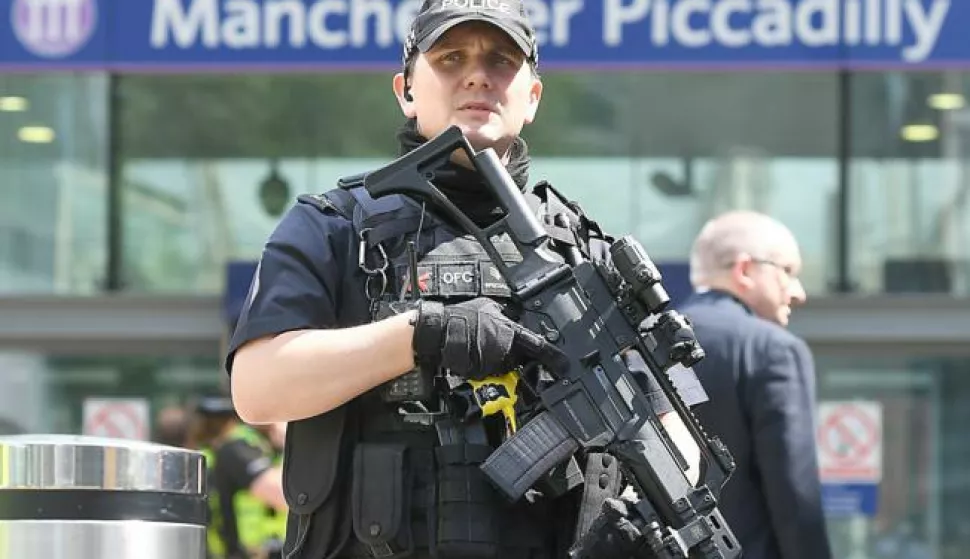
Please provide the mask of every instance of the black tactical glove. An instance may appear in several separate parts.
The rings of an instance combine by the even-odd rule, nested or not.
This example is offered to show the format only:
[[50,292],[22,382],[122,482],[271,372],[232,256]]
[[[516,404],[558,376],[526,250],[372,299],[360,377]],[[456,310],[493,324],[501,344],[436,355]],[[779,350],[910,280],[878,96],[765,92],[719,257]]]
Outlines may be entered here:
[[604,503],[601,512],[577,546],[569,552],[570,559],[651,559],[655,558],[640,529],[631,521],[627,502],[621,499],[608,498]]
[[538,335],[503,315],[501,306],[491,299],[479,298],[445,307],[441,302],[422,300],[418,303],[413,344],[417,363],[432,370],[442,367],[466,378],[479,379],[506,373],[529,360],[537,360],[555,373],[564,373],[565,356],[554,346]]

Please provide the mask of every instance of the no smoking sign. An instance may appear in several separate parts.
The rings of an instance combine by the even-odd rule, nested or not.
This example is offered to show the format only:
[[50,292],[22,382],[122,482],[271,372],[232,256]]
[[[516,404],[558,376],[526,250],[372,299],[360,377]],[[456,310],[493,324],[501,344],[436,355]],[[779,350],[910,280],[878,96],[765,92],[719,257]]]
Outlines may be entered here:
[[844,402],[827,402],[819,404],[819,419],[816,434],[820,473],[823,482],[849,482],[878,483],[882,476],[883,435],[882,428],[882,408],[878,402],[848,401]]
[[90,398],[85,400],[83,408],[83,434],[91,436],[138,440],[147,440],[149,436],[149,413],[147,400],[141,399]]

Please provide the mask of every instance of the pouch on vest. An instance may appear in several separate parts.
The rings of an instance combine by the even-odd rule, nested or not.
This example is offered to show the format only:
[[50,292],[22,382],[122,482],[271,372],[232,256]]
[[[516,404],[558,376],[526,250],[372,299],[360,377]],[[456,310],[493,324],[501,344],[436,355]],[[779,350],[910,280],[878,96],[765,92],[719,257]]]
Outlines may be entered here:
[[483,423],[479,421],[464,425],[453,419],[445,419],[436,423],[440,445],[435,449],[438,487],[437,493],[438,519],[435,556],[442,559],[492,559],[497,557],[501,542],[500,526],[502,505],[497,492],[479,467],[494,449],[488,444]]
[[289,423],[285,440],[283,467],[283,491],[289,510],[290,516],[287,527],[287,543],[288,557],[297,558],[311,556],[324,556],[327,550],[341,547],[350,535],[351,527],[346,518],[346,502],[340,488],[335,486],[335,479],[341,475],[341,457],[348,438],[348,406],[344,405],[321,415]]
[[410,517],[411,475],[406,459],[407,447],[399,443],[357,443],[354,453],[352,500],[352,515],[353,529],[357,539],[368,548],[372,557],[384,559],[406,557],[414,551]]
[[290,423],[287,428],[286,444],[284,448],[283,475],[284,494],[289,510],[297,514],[308,514],[314,512],[330,497],[338,469],[339,452],[344,434],[347,411],[346,406],[341,406],[325,414]]

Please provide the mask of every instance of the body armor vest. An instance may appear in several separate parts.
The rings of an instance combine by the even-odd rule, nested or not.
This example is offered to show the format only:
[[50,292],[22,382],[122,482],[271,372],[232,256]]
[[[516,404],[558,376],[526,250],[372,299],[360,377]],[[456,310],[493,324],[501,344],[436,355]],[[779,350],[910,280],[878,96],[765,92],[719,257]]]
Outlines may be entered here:
[[[384,558],[553,559],[571,543],[577,499],[557,498],[553,514],[550,498],[510,504],[491,485],[478,467],[500,442],[495,436],[502,417],[466,421],[445,412],[445,401],[464,380],[428,371],[413,371],[324,415],[289,424],[284,463],[284,490],[291,513],[285,551],[295,558]],[[373,200],[362,187],[360,175],[322,196],[300,196],[300,202],[312,204],[323,212],[341,215],[352,221],[359,242],[356,275],[361,292],[341,296],[341,315],[358,324],[381,319],[397,311],[415,296],[451,303],[482,296],[500,300],[510,296],[508,286],[479,243],[471,235],[460,235],[444,221],[411,200],[396,195]],[[504,260],[511,263],[521,258],[512,241],[496,239],[495,245]],[[576,242],[571,231],[556,231],[551,218],[546,220],[551,237]],[[572,482],[561,488],[563,494],[577,484]],[[571,473],[582,482],[577,466]]]

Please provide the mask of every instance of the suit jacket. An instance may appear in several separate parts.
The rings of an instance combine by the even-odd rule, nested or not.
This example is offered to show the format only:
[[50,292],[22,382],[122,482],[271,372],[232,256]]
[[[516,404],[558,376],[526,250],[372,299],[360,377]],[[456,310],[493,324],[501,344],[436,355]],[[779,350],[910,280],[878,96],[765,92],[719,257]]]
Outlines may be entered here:
[[783,327],[756,316],[740,301],[725,292],[712,291],[692,295],[678,308],[692,323],[698,340],[707,356],[694,368],[711,401],[693,408],[705,428],[725,442],[736,461],[737,468],[723,489],[719,506],[726,520],[743,547],[745,559],[829,559],[831,555],[821,503],[815,439],[816,400],[814,362],[807,344]]

